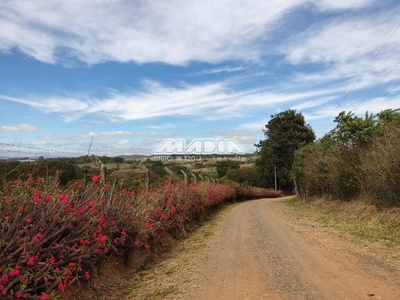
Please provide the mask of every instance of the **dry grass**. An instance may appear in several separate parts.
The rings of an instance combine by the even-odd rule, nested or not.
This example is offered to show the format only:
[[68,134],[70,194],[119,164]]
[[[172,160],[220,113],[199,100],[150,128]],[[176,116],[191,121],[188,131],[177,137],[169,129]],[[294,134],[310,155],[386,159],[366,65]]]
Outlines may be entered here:
[[200,264],[202,255],[205,250],[219,231],[218,225],[225,215],[237,207],[240,203],[224,207],[210,217],[186,239],[177,242],[163,258],[143,271],[138,273],[130,280],[126,283],[125,288],[129,291],[129,295],[124,300],[131,300],[135,299],[146,300],[177,299],[187,299],[192,290],[196,287],[192,284],[197,275],[196,270]]
[[339,231],[359,238],[368,243],[375,243],[389,247],[400,247],[400,208],[390,208],[378,210],[374,205],[367,204],[361,201],[345,202],[322,199],[317,199],[310,201],[296,201],[295,198],[293,198],[284,202],[302,214],[322,222],[326,225]]

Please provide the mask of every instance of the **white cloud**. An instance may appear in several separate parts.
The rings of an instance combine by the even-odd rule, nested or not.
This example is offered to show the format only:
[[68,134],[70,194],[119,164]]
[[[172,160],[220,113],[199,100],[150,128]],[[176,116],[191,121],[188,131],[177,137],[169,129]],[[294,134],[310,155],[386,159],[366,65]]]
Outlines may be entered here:
[[[230,60],[259,61],[263,51],[263,42],[271,37],[271,33],[281,29],[281,22],[285,15],[302,5],[310,3],[306,0],[271,0],[267,2],[263,0],[239,1],[226,0],[216,1],[212,0],[194,1],[177,0],[165,1],[133,1],[111,0],[97,1],[93,0],[83,1],[79,0],[63,1],[35,1],[16,0],[0,2],[0,51],[9,52],[16,48],[27,55],[46,63],[65,62],[66,57],[76,58],[90,64],[112,61],[123,62],[133,61],[138,63],[161,62],[176,65],[184,65],[192,61],[199,61],[215,63]],[[363,0],[333,1],[325,0],[311,2],[321,10],[351,9],[365,6],[372,1]]]
[[118,143],[116,144],[121,145],[125,145],[130,144],[130,141],[126,139],[123,139],[116,142]]
[[36,96],[29,99],[25,99],[3,95],[0,94],[0,99],[11,101],[31,106],[42,111],[46,113],[53,113],[51,112],[59,113],[61,112],[65,114],[63,116],[66,121],[78,118],[82,116],[81,112],[87,108],[90,104],[83,101],[72,98],[61,97],[51,97],[41,98]]
[[363,7],[376,1],[374,0],[333,0],[335,1],[329,0],[312,0],[311,2],[317,6],[320,10],[336,10],[351,9]]
[[[395,10],[390,14],[375,15],[373,19],[369,16],[357,17],[349,19],[338,18],[328,23],[322,22],[312,27],[291,40],[282,50],[287,56],[288,61],[293,64],[316,63],[345,63],[353,61],[359,62],[363,59],[368,58],[368,62],[375,56],[398,25],[400,18]],[[400,44],[400,34],[395,34],[386,46],[379,59],[389,58],[395,54]]]
[[12,126],[4,126],[6,125],[0,126],[0,131],[5,131],[20,132],[24,132],[37,131],[37,127],[33,125],[25,124],[20,124],[22,125]]
[[145,139],[140,141],[139,146],[154,146],[158,144],[158,141],[156,140],[151,140]]
[[259,142],[259,139],[258,139],[253,136],[262,135],[262,132],[263,133],[261,128],[257,127],[250,127],[252,128],[248,128],[233,130],[218,130],[205,132],[208,134],[217,138],[229,138],[234,139],[241,144],[253,146],[255,143]]
[[246,68],[242,66],[238,67],[230,67],[226,66],[226,67],[217,68],[204,70],[193,74],[191,75],[194,76],[209,74],[230,73],[244,70]]
[[69,140],[73,138],[72,136],[68,135],[55,135],[47,136],[42,135],[38,136],[39,139],[48,140]]
[[49,143],[46,141],[32,141],[31,144],[34,145],[46,145]]
[[[350,18],[344,17],[339,17],[327,22],[319,22],[307,30],[292,38],[279,49],[286,57],[288,63],[298,65],[308,65],[313,67],[307,71],[297,74],[296,78],[298,82],[312,85],[347,81],[349,85],[353,85],[363,73],[363,76],[354,88],[359,89],[367,87],[378,82],[398,63],[398,50],[400,46],[400,29],[391,36],[400,22],[400,7],[396,6],[391,12],[379,13],[372,15],[355,15]],[[385,83],[400,78],[399,72],[395,72],[385,79]],[[379,52],[384,45],[383,51]]]
[[171,133],[163,132],[138,132],[118,131],[114,131],[112,132],[90,132],[87,134],[79,134],[81,133],[73,134],[76,136],[82,138],[96,137],[105,136],[111,137],[114,136],[157,136],[164,137],[171,136]]
[[[145,90],[141,92],[133,91],[122,93],[112,92],[108,98],[102,99],[85,99],[86,103],[81,100],[74,100],[80,103],[81,111],[76,107],[59,105],[60,113],[66,121],[72,121],[87,114],[106,115],[112,119],[119,118],[125,121],[134,120],[141,120],[166,116],[193,116],[200,117],[204,120],[226,119],[239,118],[258,111],[260,108],[267,109],[275,108],[283,104],[291,104],[295,105],[300,101],[313,101],[313,99],[330,96],[338,90],[329,88],[299,92],[285,90],[278,92],[267,89],[260,89],[235,91],[229,81],[217,82],[200,85],[192,85],[184,84],[178,87],[165,86],[155,81],[145,80]],[[51,102],[53,98],[43,98],[39,100],[24,100],[0,96],[3,99],[27,104],[47,112],[46,103]],[[113,135],[140,135],[149,133],[114,131],[116,132],[91,132],[85,137]],[[63,101],[67,102],[71,99],[67,98]]]
[[335,96],[331,96],[327,97],[324,97],[309,101],[307,101],[297,104],[292,107],[292,109],[296,109],[298,111],[303,111],[301,110],[317,107],[319,107],[324,104],[333,100],[337,99],[337,97]]

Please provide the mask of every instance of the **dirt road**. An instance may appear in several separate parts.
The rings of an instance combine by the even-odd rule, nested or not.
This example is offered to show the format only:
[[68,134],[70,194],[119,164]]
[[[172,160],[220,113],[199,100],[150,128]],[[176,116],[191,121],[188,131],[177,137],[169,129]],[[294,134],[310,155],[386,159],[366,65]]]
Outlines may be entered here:
[[400,299],[400,269],[396,265],[369,253],[365,248],[345,240],[314,222],[300,217],[289,208],[284,206],[276,199],[263,199],[243,203],[225,217],[221,224],[220,232],[215,236],[207,249],[205,249],[195,271],[196,275],[190,285],[195,287],[185,299],[205,300],[222,299],[277,299],[393,299]]

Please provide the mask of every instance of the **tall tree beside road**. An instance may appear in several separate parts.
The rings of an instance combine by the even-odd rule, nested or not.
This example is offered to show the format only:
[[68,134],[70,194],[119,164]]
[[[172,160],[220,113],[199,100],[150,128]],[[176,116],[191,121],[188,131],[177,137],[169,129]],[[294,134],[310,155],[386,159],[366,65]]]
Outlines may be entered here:
[[275,177],[274,171],[276,169],[278,188],[284,190],[291,190],[294,186],[291,176],[291,169],[293,162],[295,151],[308,144],[312,143],[315,139],[315,135],[311,127],[305,123],[305,119],[303,115],[295,110],[290,109],[271,116],[270,121],[265,125],[264,134],[266,138],[255,145],[260,156],[255,163],[260,170],[260,175],[263,179],[265,183],[264,187],[274,187]]

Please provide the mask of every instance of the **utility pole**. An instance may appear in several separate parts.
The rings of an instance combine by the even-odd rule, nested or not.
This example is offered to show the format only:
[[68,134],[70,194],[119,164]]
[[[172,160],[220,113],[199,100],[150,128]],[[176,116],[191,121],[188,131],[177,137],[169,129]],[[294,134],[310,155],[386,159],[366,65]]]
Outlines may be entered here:
[[275,186],[275,190],[277,190],[277,178],[276,169],[276,165],[274,165],[274,172]]

